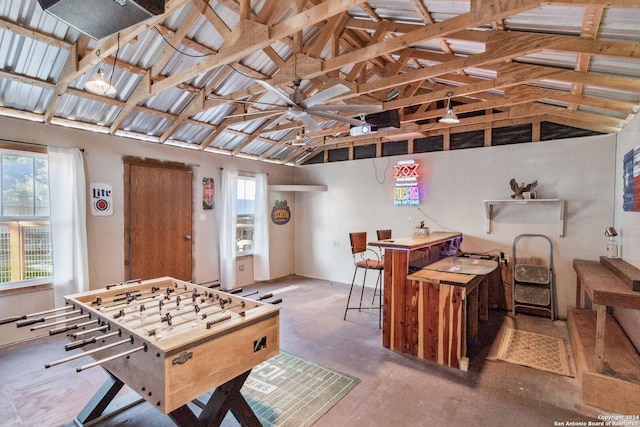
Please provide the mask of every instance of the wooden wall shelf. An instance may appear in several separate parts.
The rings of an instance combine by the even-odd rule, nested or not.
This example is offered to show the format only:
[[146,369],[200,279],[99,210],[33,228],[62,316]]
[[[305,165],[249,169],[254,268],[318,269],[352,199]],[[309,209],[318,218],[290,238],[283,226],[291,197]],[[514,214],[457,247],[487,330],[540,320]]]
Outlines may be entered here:
[[486,230],[487,234],[491,233],[492,222],[494,215],[493,206],[523,205],[529,206],[552,205],[557,205],[559,209],[559,236],[564,238],[565,230],[565,200],[559,199],[503,199],[498,200],[484,200],[485,213],[487,222],[486,225]]
[[327,191],[327,185],[293,185],[268,185],[268,190],[272,191],[291,192],[298,192],[319,191]]

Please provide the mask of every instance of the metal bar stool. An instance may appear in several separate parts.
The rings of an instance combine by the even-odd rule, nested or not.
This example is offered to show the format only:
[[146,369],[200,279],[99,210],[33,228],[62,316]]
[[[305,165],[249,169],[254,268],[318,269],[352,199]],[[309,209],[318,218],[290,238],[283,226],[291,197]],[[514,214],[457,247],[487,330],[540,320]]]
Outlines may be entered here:
[[[351,247],[355,268],[343,319],[346,320],[348,310],[378,309],[379,313],[379,328],[381,328],[381,321],[382,301],[380,292],[379,306],[371,306],[363,305],[363,298],[367,272],[369,270],[378,270],[375,290],[380,285],[384,264],[381,260],[377,252],[366,247],[366,232],[349,233],[350,239]],[[358,306],[350,307],[350,301],[355,283],[357,273],[359,269],[363,269],[364,273],[360,298]]]
[[[387,240],[392,238],[392,229],[379,229],[381,230],[376,230],[377,240]],[[378,294],[378,286],[378,282],[376,282],[376,287],[374,288],[374,292],[372,298],[372,305],[375,301],[375,297],[378,295],[380,296],[380,301],[382,298],[382,285],[380,282],[380,294]],[[379,248],[380,252],[380,258],[383,263],[384,257],[384,248]]]

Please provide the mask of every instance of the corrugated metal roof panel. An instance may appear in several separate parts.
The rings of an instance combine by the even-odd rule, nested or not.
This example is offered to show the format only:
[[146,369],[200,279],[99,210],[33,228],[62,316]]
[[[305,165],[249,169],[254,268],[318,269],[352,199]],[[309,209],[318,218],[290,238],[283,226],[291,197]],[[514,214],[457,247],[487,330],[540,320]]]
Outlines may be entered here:
[[109,59],[105,59],[104,63],[113,63],[117,52],[117,58],[122,61],[136,66],[145,70],[151,68],[158,59],[164,48],[166,48],[166,43],[158,33],[153,29],[143,31],[139,34],[135,43],[122,43],[117,51],[112,53]]
[[473,42],[456,39],[447,39],[448,44],[452,51],[459,55],[473,55],[485,52],[486,51],[486,47],[484,43]]
[[613,116],[623,120],[627,119],[628,114],[621,112],[617,112],[605,109],[586,106],[579,106],[577,111],[584,112],[594,114],[609,116]]
[[[368,4],[381,19],[391,19],[403,22],[414,23],[418,23],[422,22],[412,5],[407,1],[369,1]],[[359,17],[369,17],[360,7],[355,7],[349,10],[350,13]]]
[[236,135],[229,132],[222,132],[219,137],[215,139],[213,144],[211,144],[212,147],[219,148],[232,151],[239,145],[245,141],[245,137]]
[[179,114],[189,103],[195,96],[195,94],[172,87],[159,93],[158,94],[147,99],[144,103],[145,106],[160,111],[168,112],[172,114]]
[[511,30],[540,32],[560,34],[579,35],[581,30],[584,14],[584,7],[560,6],[553,6],[545,6],[520,13],[507,18],[504,21],[507,28]]
[[203,142],[214,131],[212,128],[205,126],[201,126],[191,123],[183,123],[173,132],[171,138],[175,140],[182,141],[189,143],[195,143],[199,144]]
[[291,129],[285,130],[280,130],[269,132],[268,129],[264,129],[266,130],[262,132],[262,136],[272,140],[279,141],[281,140],[293,132]]
[[563,52],[541,51],[521,57],[514,58],[513,62],[519,62],[523,63],[547,66],[557,67],[570,70],[574,68],[578,58],[576,54],[573,53]]
[[176,11],[166,17],[162,23],[165,26],[169,28],[176,29],[180,27],[188,15],[195,6],[193,2],[187,2]]
[[193,116],[194,120],[201,122],[213,124],[217,124],[221,122],[225,117],[233,111],[233,107],[227,104],[223,104],[218,106],[217,106],[198,113]]
[[293,155],[293,154],[298,151],[294,148],[290,146],[282,146],[278,148],[269,156],[269,159],[284,160]]
[[552,89],[568,92],[570,92],[571,88],[571,83],[565,82],[549,79],[543,79],[537,81],[533,83],[529,83],[529,85],[537,87],[547,88]]
[[640,43],[640,31],[638,31],[640,20],[640,8],[607,8],[604,13],[602,22],[599,28],[599,36],[606,39],[629,40],[634,40]]
[[47,109],[53,95],[53,91],[15,81],[4,79],[0,79],[0,104],[4,107],[8,107],[23,111],[31,111],[38,114],[43,114]]
[[612,99],[622,101],[638,104],[638,93],[631,92],[626,90],[618,90],[607,88],[597,87],[593,86],[585,85],[583,92],[585,96],[591,96],[608,99]]
[[252,141],[246,146],[242,148],[242,152],[246,154],[255,155],[260,155],[273,147],[273,143],[266,141],[262,139],[256,139]]
[[441,22],[466,13],[470,12],[470,2],[462,1],[451,1],[431,0],[423,1],[423,2],[436,22]]
[[0,39],[1,43],[0,52],[0,64],[3,70],[7,70],[17,74],[37,78],[44,81],[51,82],[56,82],[61,74],[70,53],[63,49],[47,44],[0,29]]
[[96,124],[106,126],[111,126],[121,110],[121,108],[110,104],[79,97],[66,93],[61,98],[57,104],[55,114],[56,117],[65,118],[72,120],[77,120],[86,123]]
[[604,73],[637,78],[640,78],[640,59],[622,58],[612,58],[599,56],[595,56],[591,58],[589,65],[589,70],[598,73]]

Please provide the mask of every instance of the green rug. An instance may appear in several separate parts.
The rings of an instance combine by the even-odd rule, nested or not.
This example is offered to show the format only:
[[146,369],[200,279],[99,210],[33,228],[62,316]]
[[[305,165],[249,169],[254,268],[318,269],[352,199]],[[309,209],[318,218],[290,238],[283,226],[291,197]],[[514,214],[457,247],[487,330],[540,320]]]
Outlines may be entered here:
[[243,395],[259,419],[263,426],[288,426],[297,427],[310,426],[359,383],[359,379],[323,366],[314,362],[282,351],[276,356],[260,364],[253,369],[241,390]]

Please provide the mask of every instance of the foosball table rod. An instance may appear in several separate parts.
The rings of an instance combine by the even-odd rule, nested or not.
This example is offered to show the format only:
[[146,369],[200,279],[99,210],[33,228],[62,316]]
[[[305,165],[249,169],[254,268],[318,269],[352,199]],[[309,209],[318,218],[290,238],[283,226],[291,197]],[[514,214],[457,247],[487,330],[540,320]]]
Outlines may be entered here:
[[74,317],[69,319],[65,319],[45,324],[36,326],[30,328],[31,331],[34,331],[57,325],[74,321],[89,318],[91,317],[91,314],[85,314],[83,315]]
[[74,307],[70,305],[64,307],[56,308],[39,312],[17,316],[9,317],[4,319],[0,319],[0,325],[14,322],[27,319],[31,317],[39,316],[56,312],[60,311],[67,310],[74,308]]
[[101,346],[95,349],[90,350],[70,356],[66,358],[60,359],[56,361],[45,364],[45,368],[49,368],[60,364],[75,360],[79,358],[94,354],[101,351],[121,345],[129,343],[133,345],[133,336],[131,336],[127,339],[121,340],[113,343]]
[[143,345],[135,348],[103,359],[97,360],[91,363],[76,368],[76,372],[80,372],[87,369],[100,365],[104,363],[124,357],[139,351],[147,351],[147,344],[143,342]]

